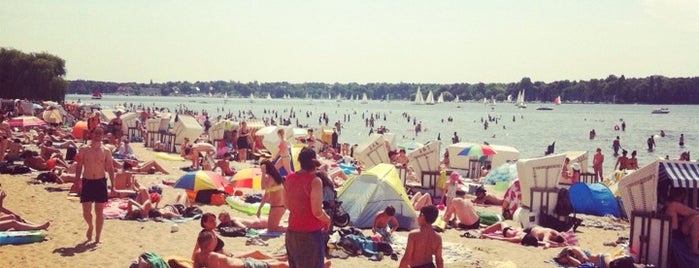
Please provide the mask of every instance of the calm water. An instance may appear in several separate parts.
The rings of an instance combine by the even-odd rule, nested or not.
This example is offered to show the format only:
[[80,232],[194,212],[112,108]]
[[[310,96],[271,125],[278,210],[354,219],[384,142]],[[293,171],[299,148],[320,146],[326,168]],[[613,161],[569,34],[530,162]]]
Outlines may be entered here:
[[[638,150],[639,165],[642,166],[668,154],[671,159],[676,159],[682,151],[692,151],[697,143],[699,127],[693,120],[699,112],[699,106],[668,106],[672,113],[661,115],[650,113],[656,106],[638,105],[581,104],[545,105],[555,109],[551,111],[537,111],[538,104],[530,104],[528,109],[519,109],[509,103],[498,103],[493,107],[475,103],[445,103],[434,105],[415,105],[407,101],[392,101],[388,102],[372,101],[364,105],[358,101],[312,100],[292,99],[288,100],[276,99],[271,100],[257,99],[251,104],[248,99],[229,99],[225,104],[223,98],[188,97],[106,96],[101,100],[92,100],[86,95],[66,95],[66,101],[81,100],[88,103],[97,103],[106,108],[119,104],[130,103],[169,108],[173,110],[180,105],[196,111],[207,109],[211,115],[221,114],[217,109],[237,115],[239,110],[251,111],[259,118],[271,116],[262,112],[266,109],[282,112],[293,108],[301,124],[318,125],[318,117],[323,113],[328,114],[330,124],[342,119],[346,114],[350,116],[350,122],[344,122],[340,142],[360,143],[368,136],[369,130],[365,126],[362,114],[368,117],[369,113],[380,114],[381,118],[375,121],[375,126],[384,125],[392,132],[397,134],[397,144],[413,140],[423,143],[437,139],[439,134],[444,145],[450,145],[453,133],[457,132],[462,141],[480,143],[484,142],[512,146],[520,150],[522,158],[529,158],[543,155],[547,145],[556,142],[556,152],[588,150],[591,157],[597,147],[602,148],[605,158],[605,173],[609,173],[615,162],[611,148],[612,140],[620,135],[622,148],[632,151]],[[653,152],[647,152],[646,140],[651,135],[658,134],[663,129],[667,137],[656,139],[657,149]],[[412,123],[401,115],[407,113],[421,122],[425,131],[415,136]],[[481,119],[487,119],[488,115],[498,118],[498,123],[492,122],[485,131]],[[612,127],[622,119],[626,122],[626,132],[616,131]],[[685,148],[679,148],[678,143],[680,132],[685,134]],[[588,133],[594,128],[597,134],[596,140],[588,140]],[[311,112],[312,116],[306,119],[306,112]],[[446,122],[449,116],[453,117],[453,122]]]

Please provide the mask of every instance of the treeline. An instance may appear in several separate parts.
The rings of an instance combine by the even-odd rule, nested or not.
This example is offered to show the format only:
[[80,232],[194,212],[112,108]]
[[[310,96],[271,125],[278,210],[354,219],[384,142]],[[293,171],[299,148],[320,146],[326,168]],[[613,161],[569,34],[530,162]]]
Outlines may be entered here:
[[66,73],[64,60],[56,56],[46,53],[24,53],[18,50],[12,49],[0,48],[0,98],[11,99],[50,100],[59,101],[63,101],[68,87],[68,82],[63,79]]
[[644,78],[632,78],[628,79],[623,76],[610,75],[605,79],[594,79],[587,81],[574,81],[564,80],[547,83],[533,81],[527,77],[518,82],[508,83],[458,83],[454,84],[376,83],[361,84],[355,83],[340,84],[316,83],[303,83],[293,84],[285,82],[270,82],[266,83],[254,82],[243,83],[234,81],[185,82],[147,83],[119,83],[81,80],[71,81],[68,92],[75,94],[90,94],[96,89],[108,94],[153,95],[222,95],[248,97],[251,93],[258,97],[264,97],[268,93],[276,99],[287,95],[293,98],[304,98],[308,96],[314,98],[335,98],[340,93],[345,99],[354,96],[360,97],[365,92],[370,99],[413,100],[418,86],[424,96],[431,89],[436,97],[443,92],[445,100],[449,101],[458,96],[460,100],[479,100],[494,98],[498,101],[505,101],[509,95],[514,99],[521,90],[526,91],[526,102],[550,102],[559,95],[565,101],[592,103],[613,103],[626,104],[635,103],[658,104],[699,104],[699,77],[685,78],[669,78],[661,76],[652,76]]

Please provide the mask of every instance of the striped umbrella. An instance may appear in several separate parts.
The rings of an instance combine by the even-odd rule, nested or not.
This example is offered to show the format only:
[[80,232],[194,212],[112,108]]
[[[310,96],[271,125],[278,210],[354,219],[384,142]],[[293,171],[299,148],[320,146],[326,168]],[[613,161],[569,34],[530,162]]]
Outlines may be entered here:
[[26,127],[43,126],[47,124],[45,121],[38,118],[34,116],[19,116],[8,120],[8,124],[12,127]]
[[196,171],[187,173],[177,180],[173,186],[175,188],[179,188],[188,190],[197,191],[207,189],[224,189],[229,183],[223,176],[218,173],[210,171]]
[[244,188],[261,189],[261,176],[262,172],[261,172],[260,168],[247,168],[239,171],[231,178],[231,182],[235,188]]
[[460,152],[457,154],[460,156],[474,156],[478,157],[485,156],[489,156],[493,155],[497,153],[493,148],[487,145],[483,145],[477,144],[472,146],[471,146],[464,149]]

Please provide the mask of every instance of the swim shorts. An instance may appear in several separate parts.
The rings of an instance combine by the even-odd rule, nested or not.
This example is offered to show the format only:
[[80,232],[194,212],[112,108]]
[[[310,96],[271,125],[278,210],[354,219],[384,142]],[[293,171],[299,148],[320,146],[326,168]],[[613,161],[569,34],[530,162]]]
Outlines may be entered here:
[[56,164],[56,160],[52,158],[46,161],[47,170],[53,170],[53,168],[54,168]]
[[107,181],[105,177],[100,179],[82,179],[82,189],[80,197],[80,202],[83,203],[91,202],[100,203],[106,203],[108,198]]
[[462,223],[460,223],[458,224],[458,228],[463,229],[476,229],[480,228],[480,220],[479,218],[476,222],[470,225],[466,225]]
[[245,268],[268,268],[270,267],[268,263],[263,261],[262,261],[247,257],[248,258],[243,259],[244,267]]

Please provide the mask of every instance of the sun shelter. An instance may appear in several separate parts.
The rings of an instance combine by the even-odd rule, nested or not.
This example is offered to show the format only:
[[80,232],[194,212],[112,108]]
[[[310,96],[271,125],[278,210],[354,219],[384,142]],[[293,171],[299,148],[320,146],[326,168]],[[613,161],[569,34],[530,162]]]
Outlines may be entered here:
[[100,111],[100,122],[109,123],[112,119],[116,118],[115,111],[113,110],[106,110],[106,109]]
[[354,152],[355,159],[362,163],[364,169],[369,169],[381,163],[390,163],[390,160],[388,156],[388,150],[384,139],[382,135],[378,134],[372,134],[362,144],[360,144]]
[[274,156],[278,151],[278,147],[280,140],[277,132],[280,128],[276,126],[268,126],[260,129],[255,132],[255,137],[261,137],[263,146]]
[[440,174],[440,159],[441,141],[430,141],[428,144],[411,152],[407,156],[409,161],[409,165],[413,168],[416,176],[420,181],[421,185],[413,188],[424,189],[431,193],[432,196],[436,196],[437,180]]
[[469,167],[469,163],[470,157],[464,156],[459,156],[459,153],[464,149],[476,145],[476,143],[466,142],[461,142],[447,146],[447,151],[449,154],[449,167],[457,169],[463,169],[467,170]]
[[520,154],[519,150],[513,147],[504,145],[497,145],[491,144],[490,147],[494,149],[498,153],[491,156],[491,166],[496,167],[501,165],[509,161],[515,161],[520,158]]
[[209,127],[208,135],[209,133],[209,138],[213,141],[223,140],[226,132],[231,130],[233,125],[231,121],[227,120],[222,120],[218,122],[216,122],[210,129]]
[[342,203],[342,207],[347,211],[350,216],[350,222],[352,226],[360,228],[371,228],[377,212],[383,211],[386,207],[390,205],[394,207],[396,211],[396,217],[399,224],[399,228],[411,230],[417,228],[417,214],[413,207],[399,178],[396,168],[390,164],[381,163],[364,172],[360,175],[352,177],[339,189],[338,198]]
[[[619,184],[619,192],[622,198],[623,207],[630,216],[631,227],[630,244],[631,251],[637,253],[636,262],[653,264],[657,267],[695,267],[699,261],[699,257],[685,254],[678,255],[679,252],[686,252],[687,243],[680,239],[671,239],[670,218],[659,212],[658,203],[670,187],[689,189],[688,207],[697,207],[697,189],[699,185],[699,164],[686,161],[659,160],[645,166],[622,178]],[[675,265],[670,265],[671,253],[675,254]]]
[[611,215],[618,218],[621,216],[620,213],[617,200],[613,194],[606,185],[599,183],[580,183],[580,182],[572,185],[569,190],[571,204],[573,207],[576,213],[601,216]]
[[122,119],[122,125],[124,133],[128,133],[128,129],[131,128],[136,128],[137,122],[139,120],[138,117],[139,117],[137,113],[133,112],[127,112],[123,114],[119,117]]
[[[567,151],[563,154],[570,159],[568,169],[570,173],[573,164],[577,163],[580,168],[581,176],[580,180],[583,181],[582,174],[587,174],[588,162],[588,151]],[[572,185],[571,179],[563,177],[562,172],[559,181],[560,185]]]
[[179,115],[178,120],[175,124],[171,131],[171,133],[175,134],[175,144],[182,144],[185,138],[189,138],[192,142],[197,138],[204,132],[204,128],[200,125],[194,117],[187,115]]
[[381,134],[384,138],[388,144],[389,146],[388,151],[392,150],[396,148],[396,136],[398,136],[394,133],[388,132]]
[[539,224],[539,213],[553,215],[557,200],[558,190],[557,186],[565,157],[564,153],[530,159],[520,159],[517,163],[517,170],[521,191],[521,209],[518,219],[524,227],[534,223]]
[[55,108],[51,108],[44,111],[41,117],[45,121],[52,124],[61,124],[63,121],[63,117],[60,110]]

